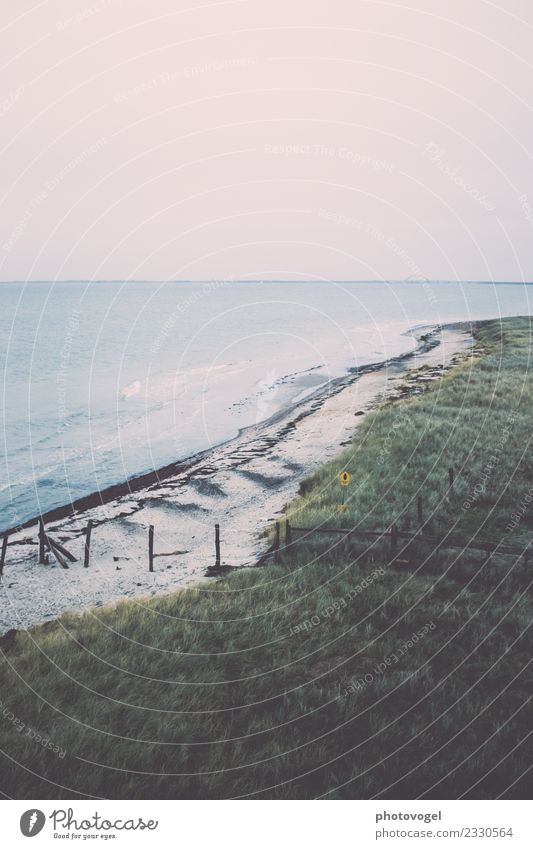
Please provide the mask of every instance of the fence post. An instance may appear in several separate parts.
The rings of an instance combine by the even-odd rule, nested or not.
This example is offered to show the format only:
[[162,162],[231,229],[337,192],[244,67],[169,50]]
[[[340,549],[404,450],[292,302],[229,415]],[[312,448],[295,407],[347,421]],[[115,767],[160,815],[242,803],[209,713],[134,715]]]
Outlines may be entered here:
[[280,523],[276,521],[275,528],[275,535],[274,546],[275,562],[277,565],[280,561],[280,551],[279,553],[280,545]]
[[85,533],[84,558],[84,567],[87,568],[89,567],[90,551],[90,546],[92,526],[92,520],[89,518]]
[[3,571],[5,562],[6,553],[8,541],[8,534],[4,534],[2,542],[2,547],[0,557],[0,576],[3,575]]
[[47,536],[47,543],[51,556],[52,554],[63,569],[68,569],[69,567],[64,556],[60,546],[53,541]]
[[220,567],[221,563],[220,550],[220,528],[219,524],[215,524],[215,568]]
[[454,480],[454,469],[455,468],[451,467],[448,469],[449,481],[449,488],[451,489],[453,488]]
[[149,529],[149,571],[152,572],[154,571],[153,567],[154,545],[154,526],[150,524]]
[[287,518],[285,526],[285,547],[286,549],[290,547],[292,543],[292,534],[289,520]]
[[39,518],[39,564],[46,564],[45,555],[45,532],[43,518]]
[[396,524],[392,524],[390,531],[390,541],[391,553],[394,554],[396,553],[398,540],[398,530]]
[[423,523],[423,502],[422,497],[420,494],[417,499],[417,503],[418,523],[420,527]]

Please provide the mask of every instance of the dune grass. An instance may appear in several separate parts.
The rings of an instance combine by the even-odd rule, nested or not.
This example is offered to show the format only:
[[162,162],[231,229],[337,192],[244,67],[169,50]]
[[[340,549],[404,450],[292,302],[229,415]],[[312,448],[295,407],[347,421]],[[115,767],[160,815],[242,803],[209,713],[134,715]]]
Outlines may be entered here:
[[[400,550],[393,564],[386,539],[370,547],[329,537],[305,537],[284,555],[281,565],[233,573],[222,580],[148,601],[136,600],[62,619],[17,636],[3,647],[0,702],[1,792],[14,798],[228,798],[459,798],[527,798],[531,763],[531,569],[522,559],[451,549],[437,553],[421,544]],[[533,493],[531,327],[529,318],[480,323],[476,329],[477,353],[419,395],[383,407],[365,419],[344,455],[318,469],[286,511],[293,525],[384,529],[394,522],[403,530],[417,527],[417,497],[422,494],[426,532],[526,545],[532,537],[533,511],[526,494]],[[338,473],[345,468],[353,472],[345,510],[339,511]],[[448,467],[456,468],[453,490],[448,487]]]

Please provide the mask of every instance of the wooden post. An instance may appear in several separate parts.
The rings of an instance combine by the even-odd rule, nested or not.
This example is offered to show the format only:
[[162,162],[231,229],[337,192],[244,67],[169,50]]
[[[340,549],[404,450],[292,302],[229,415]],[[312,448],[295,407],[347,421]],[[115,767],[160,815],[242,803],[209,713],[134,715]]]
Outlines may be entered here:
[[54,556],[63,569],[69,569],[68,565],[60,549],[57,548],[55,543],[47,536],[46,539],[47,545],[51,554]]
[[276,521],[275,528],[275,535],[274,546],[275,562],[277,565],[280,561],[280,523]]
[[87,568],[89,567],[90,555],[90,546],[92,527],[92,521],[93,520],[89,519],[85,532],[84,557],[84,567]]
[[46,564],[45,555],[45,541],[46,537],[45,532],[43,519],[41,517],[39,520],[39,564]]
[[398,540],[398,530],[396,524],[392,524],[390,532],[390,541],[391,553],[394,554],[396,553]]
[[154,526],[150,524],[149,529],[149,571],[152,572],[154,571],[153,567],[154,547]]
[[51,545],[54,550],[57,550],[63,555],[71,562],[77,562],[77,558],[63,545],[55,540],[50,539],[49,535],[46,535],[46,542],[49,548],[51,543]]
[[423,523],[423,502],[422,497],[420,494],[417,499],[417,503],[418,523],[420,527]]
[[285,531],[285,547],[286,549],[290,547],[292,543],[292,536],[290,524],[289,520],[286,520]]
[[454,469],[455,468],[451,467],[448,469],[449,481],[449,489],[453,488],[454,480]]
[[4,534],[2,542],[2,547],[0,557],[0,576],[3,575],[3,571],[4,567],[7,548],[8,540],[8,534]]
[[219,568],[221,564],[220,549],[220,528],[219,524],[215,524],[215,568]]

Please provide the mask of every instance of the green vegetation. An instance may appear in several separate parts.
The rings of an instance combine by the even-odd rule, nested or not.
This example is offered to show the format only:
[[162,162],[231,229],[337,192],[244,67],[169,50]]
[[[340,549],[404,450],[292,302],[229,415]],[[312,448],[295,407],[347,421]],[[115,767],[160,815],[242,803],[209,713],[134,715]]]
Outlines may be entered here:
[[[0,788],[13,797],[220,798],[241,796],[287,798],[448,798],[525,797],[532,752],[526,740],[531,732],[531,594],[532,561],[457,549],[431,550],[421,542],[400,551],[391,565],[388,540],[369,547],[337,538],[313,536],[300,541],[278,566],[233,573],[218,582],[146,602],[130,601],[21,633],[3,648],[0,718],[0,745],[3,753]],[[482,323],[476,330],[477,353],[420,394],[386,406],[365,419],[343,457],[320,468],[287,511],[294,525],[385,529],[393,521],[403,530],[417,526],[417,496],[423,494],[425,531],[523,545],[532,538],[533,508],[525,496],[533,492],[531,326],[529,318]],[[338,512],[338,473],[346,467],[353,473],[345,512]],[[51,742],[48,748],[27,734],[28,728]],[[448,489],[448,467],[457,470],[453,490]]]
[[[457,535],[482,540],[506,538],[514,544],[526,543],[531,537],[532,518],[511,531],[506,530],[517,504],[533,483],[533,455],[531,451],[533,398],[533,367],[530,319],[508,319],[501,322],[482,322],[476,330],[477,354],[449,373],[430,390],[404,401],[392,403],[364,420],[353,445],[333,463],[320,468],[304,486],[305,496],[288,510],[292,522],[308,527],[323,523],[345,527],[345,517],[331,508],[339,499],[338,473],[344,469],[351,470],[353,483],[350,488],[349,525],[369,529],[383,529],[395,521],[403,531],[417,528],[417,497],[422,496],[426,533],[452,532]],[[449,491],[448,470],[455,467],[454,491]]]

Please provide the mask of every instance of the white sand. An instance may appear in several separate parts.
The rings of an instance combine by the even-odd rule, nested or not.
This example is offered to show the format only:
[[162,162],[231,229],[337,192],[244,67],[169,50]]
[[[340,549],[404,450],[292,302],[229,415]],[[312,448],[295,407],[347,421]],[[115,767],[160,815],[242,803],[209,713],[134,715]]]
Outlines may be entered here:
[[[425,365],[446,368],[471,347],[471,338],[463,331],[451,328],[440,330],[440,343],[435,349],[395,363],[390,363],[354,379],[352,375],[316,392],[298,407],[246,431],[240,437],[203,455],[193,466],[159,484],[46,526],[52,538],[64,543],[79,560],[64,571],[50,555],[50,565],[38,564],[37,525],[10,537],[3,577],[1,581],[0,633],[49,621],[66,611],[78,611],[128,597],[144,598],[202,581],[210,588],[204,572],[214,564],[214,523],[221,523],[222,562],[236,567],[254,564],[265,547],[259,536],[297,493],[300,482],[318,465],[336,456],[364,417],[355,413],[369,410],[386,397],[394,397],[407,371]],[[185,552],[171,557],[156,557],[154,574],[148,571],[148,525],[155,525],[155,552]],[[91,517],[93,524],[90,569],[83,568],[84,528]]]

